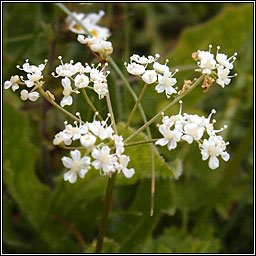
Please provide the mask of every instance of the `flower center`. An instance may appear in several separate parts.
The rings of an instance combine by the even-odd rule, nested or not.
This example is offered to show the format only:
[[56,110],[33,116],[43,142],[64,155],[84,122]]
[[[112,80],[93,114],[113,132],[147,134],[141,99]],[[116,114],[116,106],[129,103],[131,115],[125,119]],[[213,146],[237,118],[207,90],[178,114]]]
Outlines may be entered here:
[[216,156],[218,152],[216,146],[215,145],[211,145],[208,149],[209,155],[214,156]]
[[96,30],[92,30],[91,33],[93,36],[98,37],[98,32]]
[[71,167],[72,170],[78,172],[80,170],[81,166],[80,161],[78,160],[74,160]]
[[100,159],[103,164],[108,164],[109,160],[109,154],[107,153],[102,153]]

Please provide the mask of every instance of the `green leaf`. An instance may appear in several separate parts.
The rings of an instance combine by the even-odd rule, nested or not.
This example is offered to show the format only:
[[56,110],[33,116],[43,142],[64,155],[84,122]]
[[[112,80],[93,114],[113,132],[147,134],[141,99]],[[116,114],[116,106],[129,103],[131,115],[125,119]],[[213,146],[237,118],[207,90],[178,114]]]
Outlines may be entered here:
[[3,196],[3,239],[4,243],[10,246],[15,247],[20,249],[18,250],[26,250],[31,248],[31,244],[25,239],[19,231],[18,226],[20,225],[13,220],[13,216],[14,202],[6,196]]
[[35,166],[38,156],[38,151],[29,142],[27,136],[29,130],[25,116],[16,110],[8,103],[4,100],[3,115],[3,124],[4,122],[3,131],[3,148],[4,170],[3,174],[4,182],[9,192],[16,202],[21,210],[28,219],[31,225],[37,230],[41,228],[46,216],[46,214],[48,207],[48,200],[50,193],[50,189],[41,183],[35,173]]

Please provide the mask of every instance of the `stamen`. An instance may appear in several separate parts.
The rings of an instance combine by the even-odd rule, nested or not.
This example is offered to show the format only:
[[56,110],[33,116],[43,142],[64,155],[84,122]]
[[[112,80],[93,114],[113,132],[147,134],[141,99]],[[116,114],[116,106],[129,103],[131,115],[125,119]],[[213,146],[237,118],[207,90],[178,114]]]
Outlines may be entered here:
[[210,114],[209,115],[207,119],[210,124],[210,122],[211,116],[216,113],[216,110],[214,109],[212,109]]
[[59,61],[60,59],[61,65],[64,65],[62,60],[62,56],[58,56]]
[[82,124],[80,112],[76,112],[76,116],[80,117],[79,118],[79,126],[83,125]]
[[173,77],[178,71],[179,73],[179,69],[174,69],[176,70],[172,73],[171,77]]
[[96,120],[96,118],[99,114],[99,112],[95,112],[94,119],[93,117],[93,122],[97,121]]
[[217,51],[216,55],[218,55],[220,47],[221,46],[217,46]]
[[212,46],[210,43],[209,48],[209,54],[211,52]]
[[181,115],[182,110],[182,106],[183,102],[182,100],[179,100],[180,107],[178,115]]

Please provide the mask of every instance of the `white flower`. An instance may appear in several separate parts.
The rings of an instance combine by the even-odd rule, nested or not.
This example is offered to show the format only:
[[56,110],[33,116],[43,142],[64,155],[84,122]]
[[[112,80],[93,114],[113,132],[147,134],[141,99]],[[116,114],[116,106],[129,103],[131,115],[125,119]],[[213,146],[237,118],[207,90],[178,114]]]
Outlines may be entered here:
[[220,66],[217,68],[218,74],[218,80],[217,78],[216,83],[218,83],[223,88],[231,82],[231,81],[230,77],[231,78],[235,76],[236,76],[236,74],[233,76],[228,76],[228,75],[230,72],[231,71],[227,68],[222,67],[224,66]]
[[136,62],[131,62],[133,63],[125,63],[126,68],[129,73],[133,75],[140,75],[144,74],[145,70],[145,67],[143,65],[135,63]]
[[147,70],[142,76],[142,80],[147,84],[151,84],[157,81],[157,74],[155,70]]
[[224,161],[228,161],[230,156],[229,155],[228,153],[224,151],[226,147],[227,144],[224,142],[221,136],[211,135],[208,140],[204,139],[203,144],[200,145],[201,147],[202,160],[207,160],[209,157],[209,166],[211,169],[215,169],[219,167],[219,161],[217,157],[220,155]]
[[199,58],[198,66],[203,70],[201,70],[203,74],[211,74],[211,70],[216,68],[216,62],[214,58],[214,55],[210,53],[212,46],[213,45],[209,45],[209,51],[199,51],[198,56],[198,60]]
[[[235,51],[234,55],[229,58],[227,58],[227,55],[222,53],[219,53],[218,51],[220,48],[220,46],[217,46],[217,52],[216,59],[218,63],[228,69],[233,69],[233,63],[236,59],[237,54]],[[232,60],[231,62],[229,61]]]
[[81,158],[81,154],[80,151],[76,150],[75,151],[71,151],[70,154],[72,158],[66,157],[64,156],[62,159],[63,164],[65,167],[70,169],[69,171],[64,174],[64,180],[67,181],[67,180],[71,183],[75,183],[77,179],[77,175],[78,173],[80,177],[83,178],[90,168],[90,157],[86,156],[85,156]]
[[73,141],[81,138],[81,136],[88,133],[88,128],[86,124],[84,125],[81,124],[81,120],[79,126],[77,125],[77,121],[74,121],[75,126],[70,125],[72,124],[67,124],[65,121],[65,128],[64,132],[70,135],[73,140]]
[[116,149],[116,153],[117,155],[121,155],[124,151],[124,145],[123,138],[122,136],[114,135],[113,137],[115,144]]
[[89,126],[89,128],[92,133],[97,136],[102,140],[104,140],[108,138],[112,138],[113,130],[109,125],[109,127],[105,127],[106,125],[106,121],[101,121],[103,122],[97,121],[93,121],[93,122],[88,124]]
[[151,55],[147,57],[144,56],[144,55],[140,57],[138,54],[133,54],[130,58],[130,62],[132,63],[134,61],[140,64],[145,65],[155,62],[160,56],[159,54],[156,54],[155,57],[151,56]]
[[37,65],[39,66],[31,65],[30,66],[29,61],[30,60],[26,59],[24,64],[23,64],[22,68],[18,65],[17,64],[17,68],[26,72],[27,74],[28,72],[27,76],[28,80],[23,81],[25,82],[27,87],[31,87],[34,86],[35,82],[36,82],[43,78],[42,73],[42,72],[46,65],[47,61],[46,59],[44,64]]
[[177,147],[177,142],[180,141],[182,135],[182,131],[179,129],[170,130],[166,125],[163,124],[159,126],[159,129],[160,133],[165,137],[160,139],[155,142],[156,145],[165,146],[166,144],[169,150],[173,149]]
[[111,174],[116,171],[115,167],[117,160],[116,156],[115,156],[112,154],[110,154],[111,149],[107,146],[103,146],[102,149],[98,149],[94,148],[92,152],[92,157],[96,159],[96,160],[92,162],[92,164],[96,170],[102,169],[105,175],[106,174]]
[[6,81],[5,81],[4,85],[4,89],[9,89],[11,87],[13,91],[17,90],[19,87],[19,85],[20,79],[18,75],[14,75],[16,76],[11,76],[10,80]]
[[65,145],[71,145],[72,141],[72,134],[69,134],[64,131],[62,131],[60,132],[57,134],[56,134],[54,139],[53,142],[54,145],[58,145],[62,143],[63,141]]
[[[76,13],[74,12],[72,13],[83,25],[93,36],[101,38],[101,39],[108,38],[111,34],[108,28],[96,25],[101,19],[104,14],[105,14],[103,10],[100,10],[98,14],[96,13],[92,13],[85,16],[83,13]],[[66,22],[68,26],[68,29],[75,33],[80,34],[86,34],[86,32],[69,16],[66,18]]]
[[96,137],[90,133],[88,133],[80,137],[80,141],[82,145],[86,148],[90,148],[90,147],[94,146],[94,145],[96,141]]
[[72,97],[70,96],[72,93],[71,81],[70,80],[68,77],[66,77],[61,80],[62,85],[64,88],[63,93],[64,97],[62,99],[60,103],[60,104],[63,108],[66,105],[70,105],[68,106],[72,105],[73,101]]
[[173,85],[175,85],[177,81],[176,78],[172,78],[173,74],[171,72],[167,71],[165,71],[163,77],[162,75],[158,75],[158,84],[155,88],[158,93],[162,93],[164,90],[166,93],[167,98],[169,98],[173,93],[177,93],[177,92],[173,87]]
[[76,87],[79,88],[83,88],[87,87],[89,83],[89,79],[86,75],[82,74],[78,74],[75,78],[74,80],[75,84]]
[[56,75],[53,71],[52,74],[55,78],[62,76],[63,77],[70,77],[77,73],[78,71],[80,74],[81,68],[81,64],[75,65],[73,65],[73,60],[70,61],[70,63],[66,63],[64,64],[62,60],[62,56],[59,56],[58,58],[62,64],[55,68]]
[[166,72],[167,71],[169,71],[169,68],[166,64],[168,63],[164,64],[160,64],[159,62],[154,62],[153,67],[155,71],[162,74]]
[[204,133],[205,128],[204,127],[200,127],[198,124],[194,123],[189,123],[184,125],[184,133],[185,133],[182,137],[182,139],[186,141],[190,144],[194,141],[193,140],[197,141],[201,139]]
[[209,52],[201,51],[200,51],[198,56],[200,60],[200,62],[198,64],[201,69],[203,74],[211,74],[211,70],[215,68],[216,62],[214,58],[214,55]]
[[29,99],[29,100],[34,102],[35,101],[40,97],[38,96],[40,96],[38,92],[29,92],[25,89],[23,89],[20,94],[21,95],[21,99],[25,101],[25,100]]
[[107,83],[95,81],[93,87],[94,91],[99,95],[99,99],[103,99],[107,94],[109,91],[108,92],[108,87]]
[[129,156],[124,155],[120,155],[118,158],[119,162],[118,166],[118,170],[120,173],[120,169],[122,171],[126,178],[131,178],[134,174],[135,172],[133,168],[129,169],[128,170],[127,166],[130,160]]
[[112,43],[103,39],[98,38],[94,36],[92,37],[90,36],[86,38],[86,37],[82,35],[78,35],[77,40],[82,44],[86,44],[92,51],[97,53],[102,57],[104,57],[110,55],[113,51]]

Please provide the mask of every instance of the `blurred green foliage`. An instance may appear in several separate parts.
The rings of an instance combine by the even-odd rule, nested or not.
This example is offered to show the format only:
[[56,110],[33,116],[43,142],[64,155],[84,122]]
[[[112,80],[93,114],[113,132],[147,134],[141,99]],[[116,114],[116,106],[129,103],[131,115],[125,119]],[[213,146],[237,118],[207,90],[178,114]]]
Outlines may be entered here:
[[[128,61],[129,55],[136,53],[145,55],[160,53],[162,62],[166,58],[170,58],[171,68],[179,67],[182,71],[177,74],[179,89],[184,79],[193,79],[196,73],[192,71],[195,64],[190,54],[198,49],[207,50],[210,43],[215,47],[220,44],[221,51],[230,55],[238,51],[238,57],[234,67],[238,75],[224,90],[215,84],[206,94],[199,87],[184,99],[183,112],[207,115],[213,107],[218,111],[215,117],[220,128],[226,123],[230,126],[223,133],[224,139],[230,142],[228,149],[232,159],[227,163],[221,161],[220,168],[214,171],[209,169],[206,161],[202,162],[200,152],[195,145],[179,144],[177,149],[170,152],[164,148],[159,148],[161,155],[156,150],[156,183],[155,216],[149,217],[151,179],[150,150],[148,145],[126,148],[131,160],[130,166],[135,168],[136,174],[130,181],[120,176],[117,180],[105,238],[103,252],[151,253],[253,253],[253,43],[253,4],[225,3],[110,3],[83,5],[70,3],[65,5],[72,11],[88,13],[104,9],[106,14],[100,24],[109,27],[112,32],[111,40],[114,47],[113,57],[124,71],[123,61]],[[36,103],[22,103],[17,92],[3,91],[3,176],[4,180],[3,199],[3,249],[5,253],[65,253],[94,252],[98,229],[103,208],[103,199],[107,180],[95,171],[89,172],[84,179],[72,184],[63,181],[63,168],[60,158],[67,153],[51,145],[54,134],[63,128],[63,122],[67,118],[42,99]],[[76,36],[67,30],[64,22],[66,15],[52,3],[3,3],[3,81],[8,80],[12,74],[21,74],[15,67],[27,58],[34,64],[42,63],[46,57],[49,61],[45,75],[46,85],[55,94],[58,102],[61,96],[61,89],[57,80],[52,78],[50,74],[58,63],[57,56],[62,55],[65,62],[71,59],[83,62],[92,62],[94,57],[76,41]],[[109,84],[115,114],[121,128],[135,102],[117,75],[111,70]],[[156,94],[154,88],[148,88],[142,102],[143,107],[149,119],[169,102],[164,95]],[[80,94],[76,96],[75,104],[67,109],[74,113],[79,110],[84,120],[90,120],[93,116]],[[89,92],[90,96],[104,116],[107,112],[106,105]],[[132,127],[137,128],[143,124],[139,112],[132,119]],[[135,91],[139,93],[141,86],[137,80],[130,80]],[[154,123],[151,127],[153,137],[160,136]],[[173,173],[183,170],[182,174],[178,180],[173,179]],[[178,105],[170,109],[166,114],[177,114]],[[134,141],[144,139],[146,135],[140,134]]]

